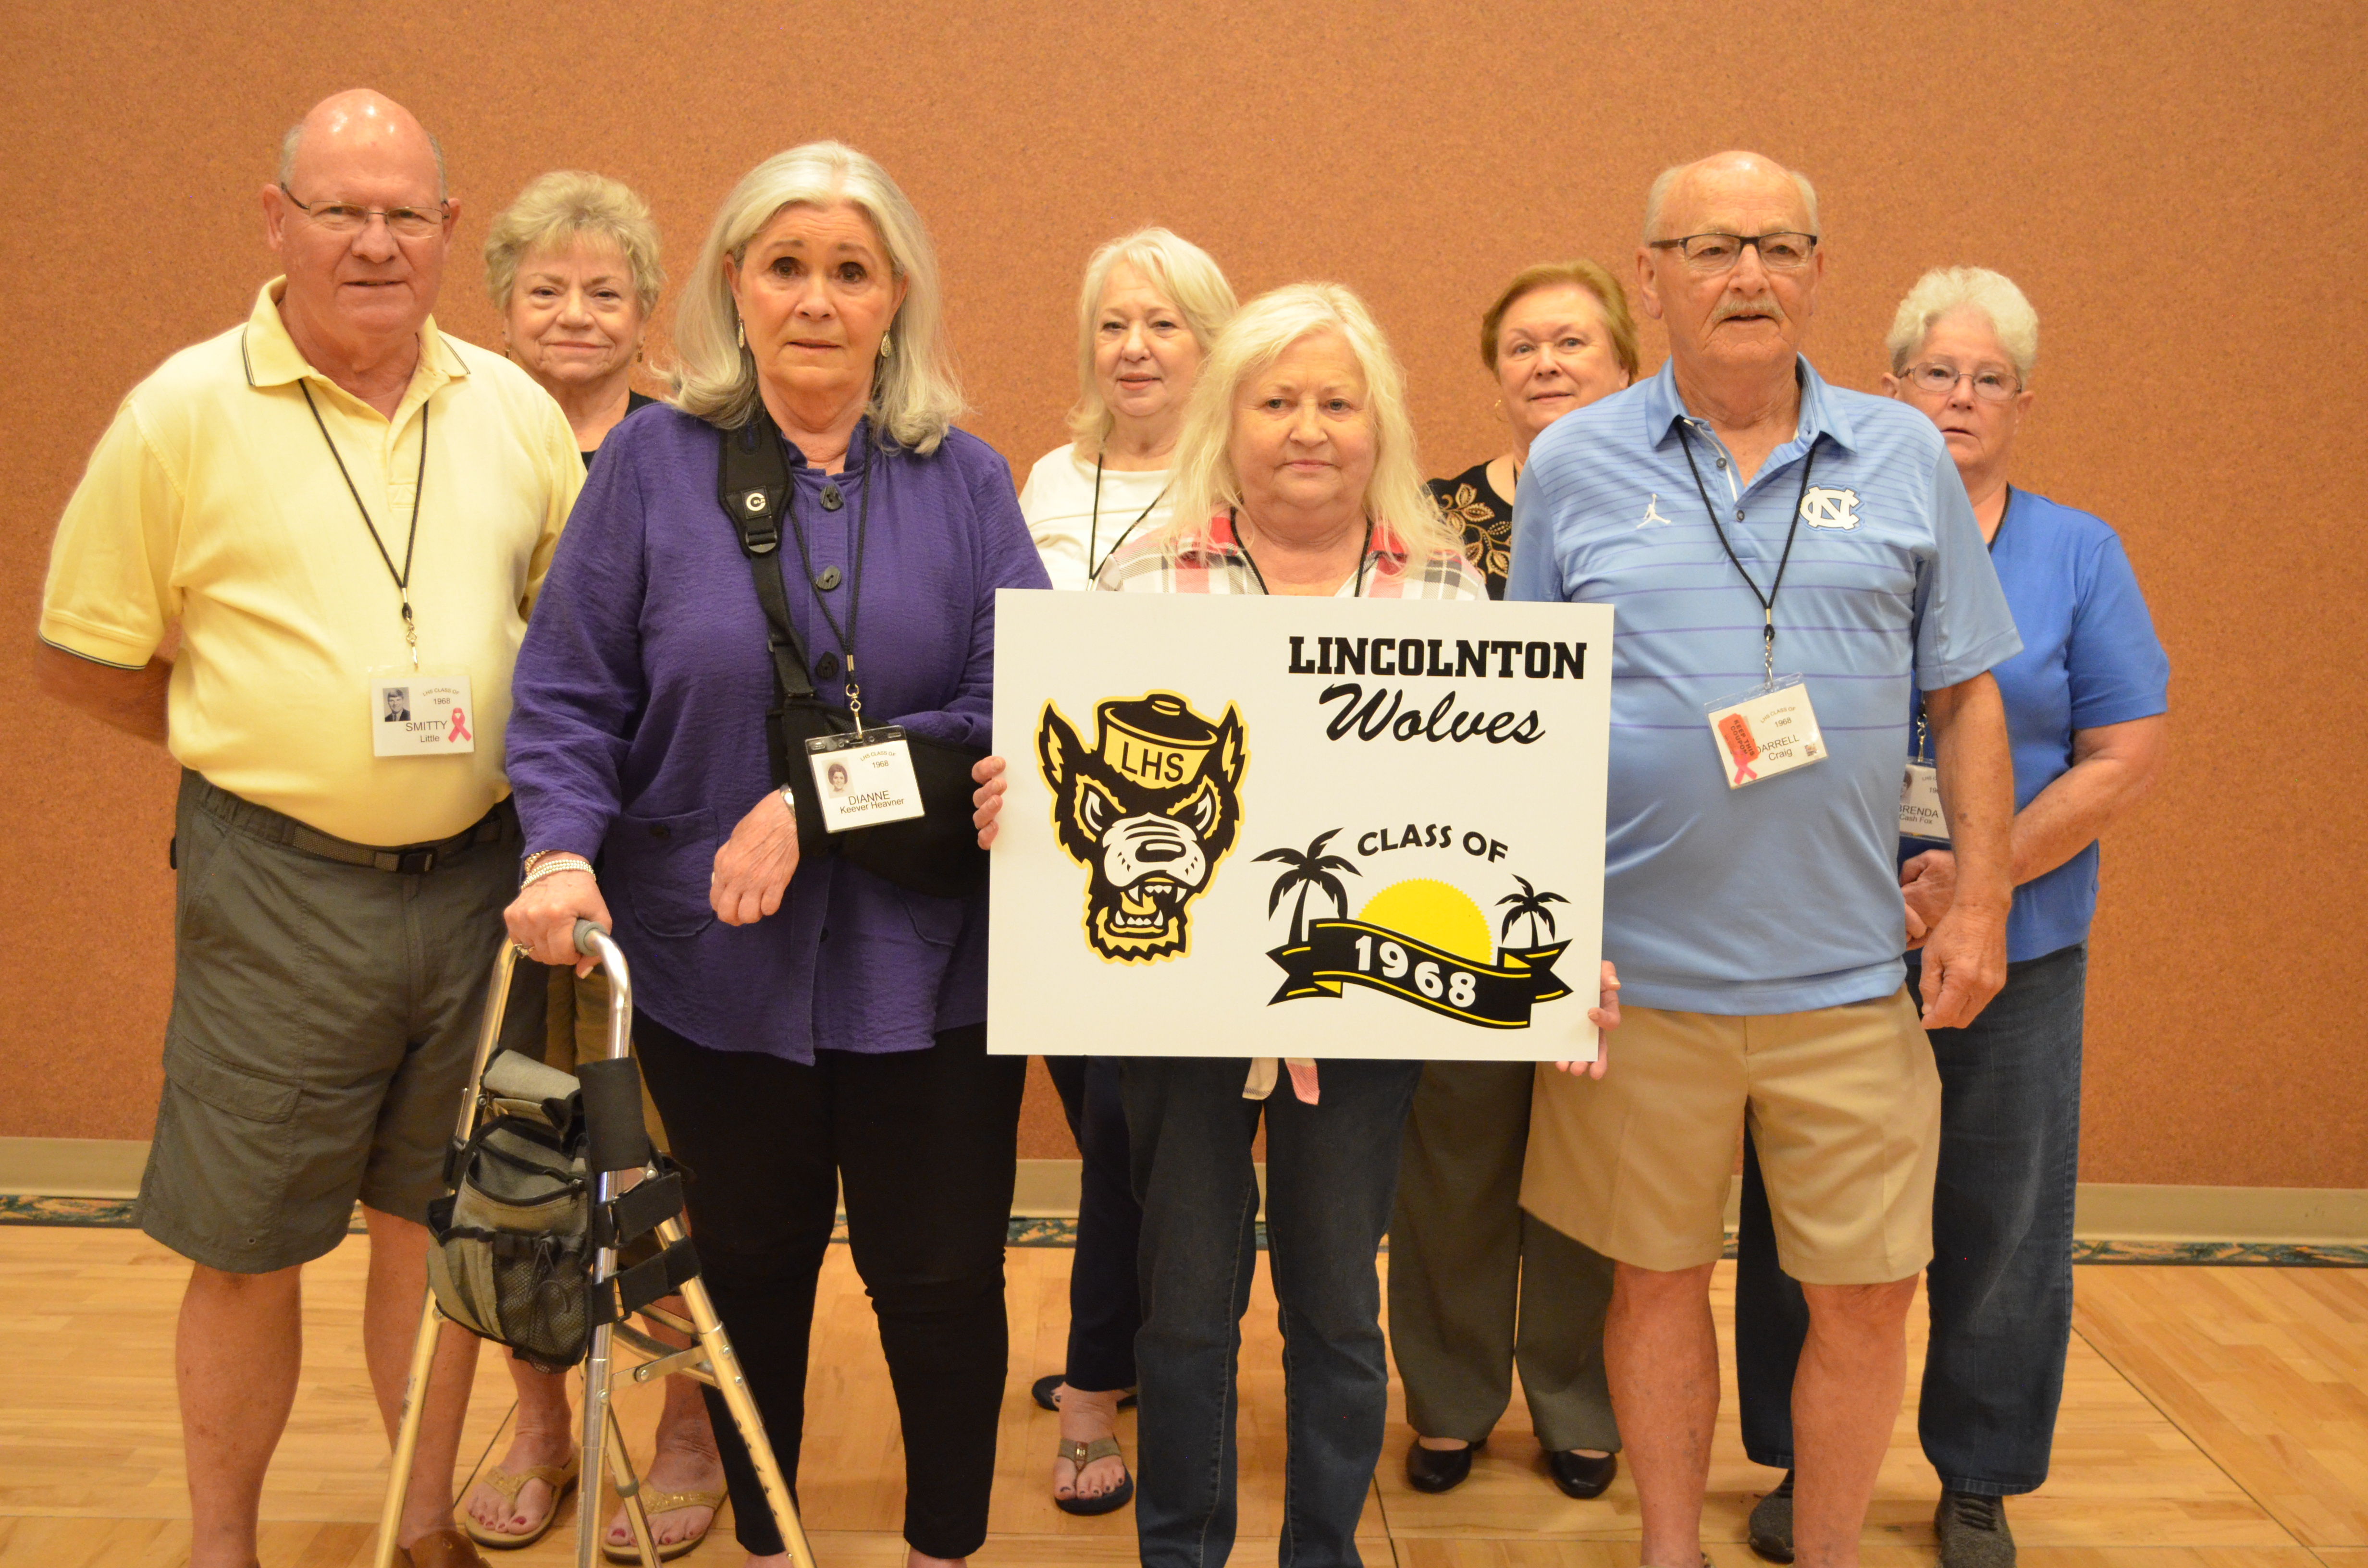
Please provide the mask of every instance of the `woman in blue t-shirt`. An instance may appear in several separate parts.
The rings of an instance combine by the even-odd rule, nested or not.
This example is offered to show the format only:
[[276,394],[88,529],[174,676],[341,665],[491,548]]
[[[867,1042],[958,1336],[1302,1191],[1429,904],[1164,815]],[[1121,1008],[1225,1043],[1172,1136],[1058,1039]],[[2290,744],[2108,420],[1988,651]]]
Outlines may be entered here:
[[[2097,896],[2100,834],[2154,781],[2166,756],[2168,664],[2120,540],[2104,521],[2008,483],[2015,437],[2032,404],[2039,323],[2014,283],[1986,268],[1941,268],[1923,276],[1902,302],[1887,340],[1892,369],[1884,390],[1931,416],[1955,459],[2023,641],[2023,652],[1994,670],[2009,723],[2016,787],[2008,983],[1970,1027],[1930,1031],[1944,1093],[1929,1294],[1931,1326],[1918,1414],[1921,1442],[1944,1487],[1936,1517],[1943,1565],[2012,1561],[2002,1498],[2035,1490],[2046,1476],[2069,1336],[2086,943]],[[1737,1360],[1745,1443],[1752,1460],[1788,1471],[1751,1516],[1754,1550],[1791,1561],[1791,1384],[1807,1321],[1799,1288],[1780,1272],[1756,1162],[1747,1158],[1737,1290]],[[1953,894],[1954,861],[1944,839],[1904,838],[1902,879],[1913,932],[1936,923]],[[1917,760],[1930,762],[1920,709],[1910,738]]]

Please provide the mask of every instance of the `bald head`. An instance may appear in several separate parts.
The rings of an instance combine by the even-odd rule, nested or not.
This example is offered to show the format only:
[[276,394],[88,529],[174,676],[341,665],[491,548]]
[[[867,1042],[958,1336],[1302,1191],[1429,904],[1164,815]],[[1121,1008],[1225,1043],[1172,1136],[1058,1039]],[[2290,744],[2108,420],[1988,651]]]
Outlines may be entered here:
[[1818,233],[1816,192],[1806,176],[1755,152],[1727,151],[1662,171],[1648,191],[1643,238],[1647,242],[1699,232],[1694,216],[1708,207],[1742,196],[1759,199],[1780,193],[1795,204],[1794,224],[1802,233]]
[[279,183],[291,188],[316,156],[359,153],[383,166],[400,167],[410,163],[426,171],[438,200],[448,194],[444,154],[439,142],[406,108],[374,90],[357,88],[335,94],[317,104],[282,137],[279,172]]

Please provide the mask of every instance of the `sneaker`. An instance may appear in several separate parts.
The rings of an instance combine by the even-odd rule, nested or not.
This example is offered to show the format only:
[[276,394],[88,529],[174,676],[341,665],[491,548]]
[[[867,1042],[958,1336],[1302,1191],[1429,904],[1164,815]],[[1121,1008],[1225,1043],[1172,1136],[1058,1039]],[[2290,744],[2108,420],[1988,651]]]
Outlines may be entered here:
[[2004,1515],[2003,1498],[1944,1490],[1934,1515],[1941,1568],[2014,1568],[2017,1551]]
[[1748,1542],[1756,1554],[1771,1562],[1791,1563],[1795,1560],[1793,1542],[1794,1471],[1787,1470],[1778,1486],[1760,1499],[1748,1517]]

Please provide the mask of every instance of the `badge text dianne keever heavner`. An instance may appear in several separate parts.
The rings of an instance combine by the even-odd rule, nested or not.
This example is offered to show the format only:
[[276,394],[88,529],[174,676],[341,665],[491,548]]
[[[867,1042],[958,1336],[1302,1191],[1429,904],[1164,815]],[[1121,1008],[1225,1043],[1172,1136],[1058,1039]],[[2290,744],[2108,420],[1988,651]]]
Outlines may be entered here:
[[[1467,679],[1585,680],[1587,642],[1317,636],[1312,658],[1304,636],[1291,636],[1287,672],[1295,675]],[[1425,709],[1408,704],[1403,689],[1378,686],[1369,694],[1361,681],[1338,681],[1323,689],[1318,701],[1339,705],[1326,726],[1328,739],[1381,739],[1533,744],[1546,733],[1538,713],[1464,710],[1451,688]]]

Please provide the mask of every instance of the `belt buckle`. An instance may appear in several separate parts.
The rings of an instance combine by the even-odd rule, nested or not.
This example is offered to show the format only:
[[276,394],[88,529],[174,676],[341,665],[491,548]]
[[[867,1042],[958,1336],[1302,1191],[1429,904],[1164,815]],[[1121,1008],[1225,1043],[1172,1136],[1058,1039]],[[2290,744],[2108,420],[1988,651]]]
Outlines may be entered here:
[[438,852],[431,848],[380,853],[373,857],[373,862],[378,869],[404,875],[424,875],[434,870]]

